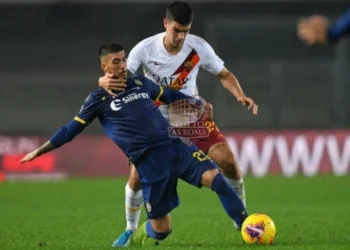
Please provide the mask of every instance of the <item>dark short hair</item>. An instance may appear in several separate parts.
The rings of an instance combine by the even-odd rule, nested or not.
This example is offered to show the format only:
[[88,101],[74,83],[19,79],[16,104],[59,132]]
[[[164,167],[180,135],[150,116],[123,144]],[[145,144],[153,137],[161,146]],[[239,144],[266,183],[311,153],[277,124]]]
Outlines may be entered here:
[[182,25],[188,25],[192,23],[193,17],[193,12],[191,8],[188,3],[181,1],[175,1],[168,6],[166,12],[166,19],[170,21],[174,21]]
[[101,57],[111,53],[117,53],[124,50],[122,46],[118,44],[114,43],[107,43],[109,44],[104,44],[100,47],[98,51],[99,57]]

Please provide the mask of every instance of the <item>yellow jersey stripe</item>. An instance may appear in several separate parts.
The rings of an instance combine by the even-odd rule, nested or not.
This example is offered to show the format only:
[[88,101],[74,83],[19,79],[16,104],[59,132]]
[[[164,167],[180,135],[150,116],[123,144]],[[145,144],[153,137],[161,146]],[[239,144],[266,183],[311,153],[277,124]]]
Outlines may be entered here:
[[84,125],[88,123],[87,122],[80,118],[76,116],[74,119],[76,121]]
[[159,101],[159,98],[163,95],[164,91],[163,87],[159,85],[160,89],[160,91],[158,97],[157,96],[156,101]]

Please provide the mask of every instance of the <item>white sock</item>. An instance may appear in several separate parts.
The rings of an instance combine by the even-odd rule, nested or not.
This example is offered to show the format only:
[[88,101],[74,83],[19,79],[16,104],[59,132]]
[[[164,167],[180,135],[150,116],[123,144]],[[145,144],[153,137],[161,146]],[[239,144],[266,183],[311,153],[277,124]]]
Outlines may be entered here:
[[127,183],[125,187],[125,210],[127,226],[126,229],[129,230],[135,231],[138,227],[139,220],[141,212],[141,206],[143,202],[142,190],[135,191],[131,189],[128,183]]
[[234,189],[242,201],[245,207],[246,207],[245,191],[243,178],[242,178],[238,180],[233,180],[226,177],[225,178],[228,182]]

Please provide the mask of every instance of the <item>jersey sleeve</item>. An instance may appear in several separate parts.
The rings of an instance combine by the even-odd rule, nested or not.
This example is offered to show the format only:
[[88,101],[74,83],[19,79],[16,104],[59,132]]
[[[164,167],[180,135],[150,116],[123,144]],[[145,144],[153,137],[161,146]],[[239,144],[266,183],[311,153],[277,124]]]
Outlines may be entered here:
[[99,106],[99,102],[95,100],[94,96],[91,94],[90,94],[85,101],[81,108],[79,112],[74,118],[74,120],[84,125],[88,125],[90,123],[96,118],[97,114],[98,106]]
[[131,73],[135,74],[138,69],[143,63],[145,59],[143,42],[140,42],[130,51],[127,62],[128,66],[127,64],[128,69]]
[[212,47],[206,41],[202,39],[201,44],[201,56],[202,60],[201,67],[202,68],[212,74],[216,75],[220,73],[223,70],[224,66],[224,61],[217,55]]
[[50,142],[57,148],[73,140],[77,135],[83,131],[86,126],[93,121],[97,114],[98,103],[93,101],[93,99],[90,94],[84,103],[80,111],[76,117],[64,126],[57,130],[55,134],[50,138]]
[[158,101],[163,94],[164,92],[164,90],[162,86],[156,84],[147,78],[143,76],[142,77],[140,76],[139,80],[141,80],[143,84],[143,87],[147,89],[149,91],[151,99],[155,101]]
[[341,38],[346,35],[350,35],[350,9],[346,12],[333,23],[330,27],[328,31],[328,40],[331,42],[335,42],[339,40]]
[[151,99],[155,101],[160,101],[165,103],[168,104],[181,100],[192,100],[195,104],[197,101],[196,97],[189,96],[179,91],[175,90],[165,87],[156,84],[150,80],[144,77],[144,87],[145,87],[149,90]]

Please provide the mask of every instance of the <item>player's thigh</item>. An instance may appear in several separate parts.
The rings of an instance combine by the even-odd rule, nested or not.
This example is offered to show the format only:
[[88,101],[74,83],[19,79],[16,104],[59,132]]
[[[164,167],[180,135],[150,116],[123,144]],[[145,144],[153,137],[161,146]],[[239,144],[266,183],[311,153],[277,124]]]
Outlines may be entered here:
[[231,148],[227,142],[220,142],[216,144],[215,144],[209,149],[207,154],[212,160],[216,162],[225,175],[233,178],[236,179],[241,177],[241,172],[233,153],[231,149]]
[[141,188],[141,183],[139,179],[139,176],[137,172],[136,167],[132,164],[130,164],[131,169],[130,172],[128,183],[131,189],[135,191],[140,190]]
[[199,123],[204,125],[208,131],[208,132],[207,136],[205,136],[198,138],[194,138],[190,140],[201,150],[206,153],[215,145],[220,143],[224,143],[227,142],[225,138],[216,125],[214,121],[210,120],[206,120]]
[[236,179],[240,179],[242,176],[241,172],[230,146],[227,142],[225,138],[216,125],[214,121],[205,121],[204,123],[210,133],[207,137],[196,139],[195,144],[204,152],[214,161],[215,161],[220,168],[224,173],[224,174],[230,178]]
[[216,162],[219,166],[222,165],[223,162],[228,161],[233,161],[234,159],[234,155],[228,143],[226,142],[219,142],[215,144],[214,144],[208,149],[207,154],[210,158]]
[[[184,169],[179,177],[186,182],[190,184],[195,186],[200,187],[204,184],[207,185],[207,183],[202,181],[202,178],[205,173],[209,173],[206,176],[210,176],[218,172],[218,166],[203,152],[194,145],[191,145],[186,148],[182,154],[182,165]],[[208,178],[205,180],[209,180],[209,177]]]
[[173,167],[170,158],[168,163],[165,158],[170,156],[166,155],[169,149],[155,149],[150,151],[135,164],[140,177],[144,202],[148,219],[160,219],[164,217],[180,204],[177,192],[177,184],[178,176],[172,172]]
[[171,222],[171,218],[169,214],[168,213],[165,217],[158,219],[151,219],[150,222],[152,226],[153,229],[158,232],[166,232],[170,231],[172,227]]
[[179,198],[177,192],[177,178],[175,179],[169,177],[152,183],[146,182],[142,182],[142,190],[145,208],[148,219],[158,220],[163,218],[179,205]]

